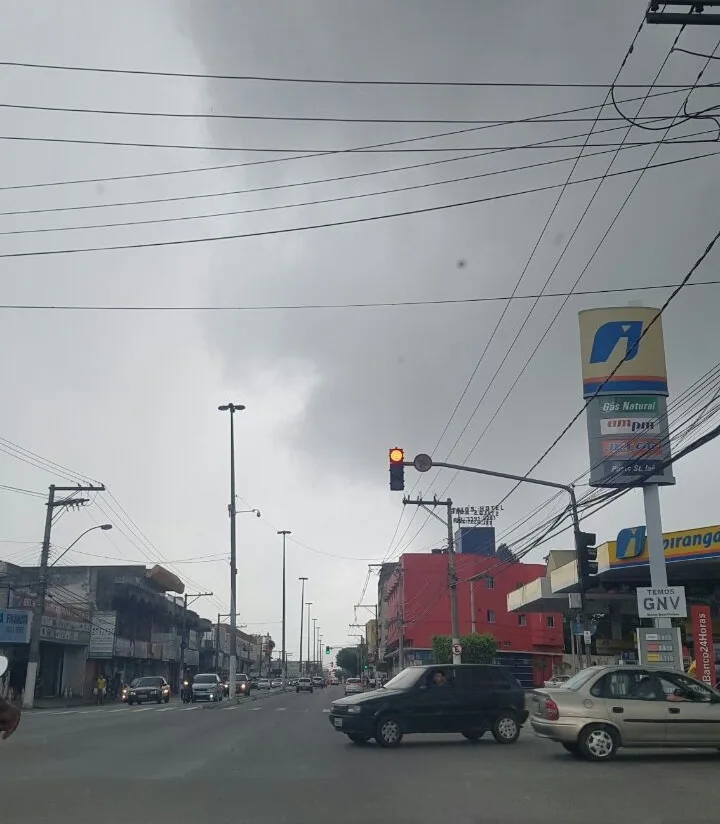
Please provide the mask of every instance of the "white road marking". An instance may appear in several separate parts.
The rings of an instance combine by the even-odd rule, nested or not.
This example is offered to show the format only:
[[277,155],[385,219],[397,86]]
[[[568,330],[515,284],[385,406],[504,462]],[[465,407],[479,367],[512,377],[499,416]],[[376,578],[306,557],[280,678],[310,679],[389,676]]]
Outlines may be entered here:
[[237,705],[235,705],[233,706],[223,707],[222,710],[225,711],[235,710],[239,708]]
[[325,708],[321,711],[324,713],[330,714],[331,710],[330,708]]
[[182,711],[190,711],[200,709],[200,707],[196,705],[197,706],[193,706],[181,708]]
[[168,707],[164,707],[157,710],[159,712],[165,712],[169,711],[174,710],[177,708],[172,706],[166,706]]
[[284,707],[280,707],[275,709],[277,710],[275,711],[284,711],[288,708]]
[[156,708],[154,707],[140,707],[136,709],[131,709],[131,712],[136,713],[156,710]]
[[259,711],[263,708],[261,707],[252,707],[251,706],[250,711]]

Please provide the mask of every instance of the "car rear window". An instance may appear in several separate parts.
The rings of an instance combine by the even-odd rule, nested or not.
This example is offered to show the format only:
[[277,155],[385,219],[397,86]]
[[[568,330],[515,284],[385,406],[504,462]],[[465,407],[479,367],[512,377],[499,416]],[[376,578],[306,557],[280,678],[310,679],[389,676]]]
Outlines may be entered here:
[[361,680],[357,678],[351,678],[347,679],[347,684],[351,684],[355,685],[361,683]]

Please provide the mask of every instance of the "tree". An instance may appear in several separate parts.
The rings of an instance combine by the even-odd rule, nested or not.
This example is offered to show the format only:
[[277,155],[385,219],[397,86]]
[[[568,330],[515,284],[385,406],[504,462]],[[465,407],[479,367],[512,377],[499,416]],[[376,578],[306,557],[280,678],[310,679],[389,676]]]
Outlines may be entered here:
[[501,543],[496,550],[496,556],[501,560],[508,563],[513,563],[517,560],[513,552],[507,544]]
[[[497,642],[491,634],[483,634],[473,633],[460,638],[462,649],[462,663],[492,663],[496,657],[497,649]],[[452,642],[450,636],[434,636],[432,640],[432,652],[433,662],[437,664],[448,664],[452,662]]]
[[348,647],[340,650],[336,656],[336,662],[339,668],[351,673],[352,677],[357,677],[359,674],[359,670],[358,647]]

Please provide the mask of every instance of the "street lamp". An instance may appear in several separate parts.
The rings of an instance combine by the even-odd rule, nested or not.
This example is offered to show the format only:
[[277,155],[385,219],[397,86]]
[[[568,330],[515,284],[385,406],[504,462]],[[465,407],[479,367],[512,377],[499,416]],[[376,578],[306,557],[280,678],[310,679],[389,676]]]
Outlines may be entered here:
[[310,642],[310,629],[311,631],[310,622],[310,608],[313,604],[313,602],[306,602],[307,608],[307,657],[306,674],[310,674],[311,647]]
[[230,568],[230,587],[231,591],[230,600],[231,633],[230,646],[229,693],[234,701],[236,694],[237,640],[236,633],[237,623],[236,590],[237,563],[236,550],[236,513],[235,468],[234,417],[235,411],[243,411],[246,407],[240,404],[227,403],[218,407],[220,412],[230,412],[230,503],[228,509],[230,520],[230,543],[231,547]]
[[297,579],[301,581],[301,610],[300,633],[299,671],[299,675],[302,675],[303,653],[303,645],[304,601],[304,596],[305,582],[309,579],[306,577],[300,577]]
[[286,646],[286,536],[291,534],[291,530],[280,530],[276,533],[282,536],[282,640],[281,638],[282,650],[281,667],[282,671],[283,689],[286,685],[287,675]]
[[316,663],[317,645],[317,617],[313,617],[313,642],[312,653],[313,671],[315,668]]
[[83,532],[66,548],[63,551],[49,566],[53,566],[72,549],[72,547],[80,541],[80,539],[90,532],[99,529],[105,531],[113,529],[113,524],[104,524],[95,526],[89,528]]

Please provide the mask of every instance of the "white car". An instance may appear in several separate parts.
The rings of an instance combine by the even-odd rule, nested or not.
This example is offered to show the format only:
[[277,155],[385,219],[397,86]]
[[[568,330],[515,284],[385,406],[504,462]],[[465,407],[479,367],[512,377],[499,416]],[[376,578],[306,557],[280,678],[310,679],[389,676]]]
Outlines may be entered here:
[[280,679],[274,679],[270,682],[270,686],[273,688],[278,688],[282,687],[282,680]]
[[270,689],[270,681],[265,678],[260,678],[257,683],[257,688],[262,690],[266,690]]
[[345,682],[345,696],[353,694],[361,693],[364,691],[362,682],[360,678],[348,678]]

